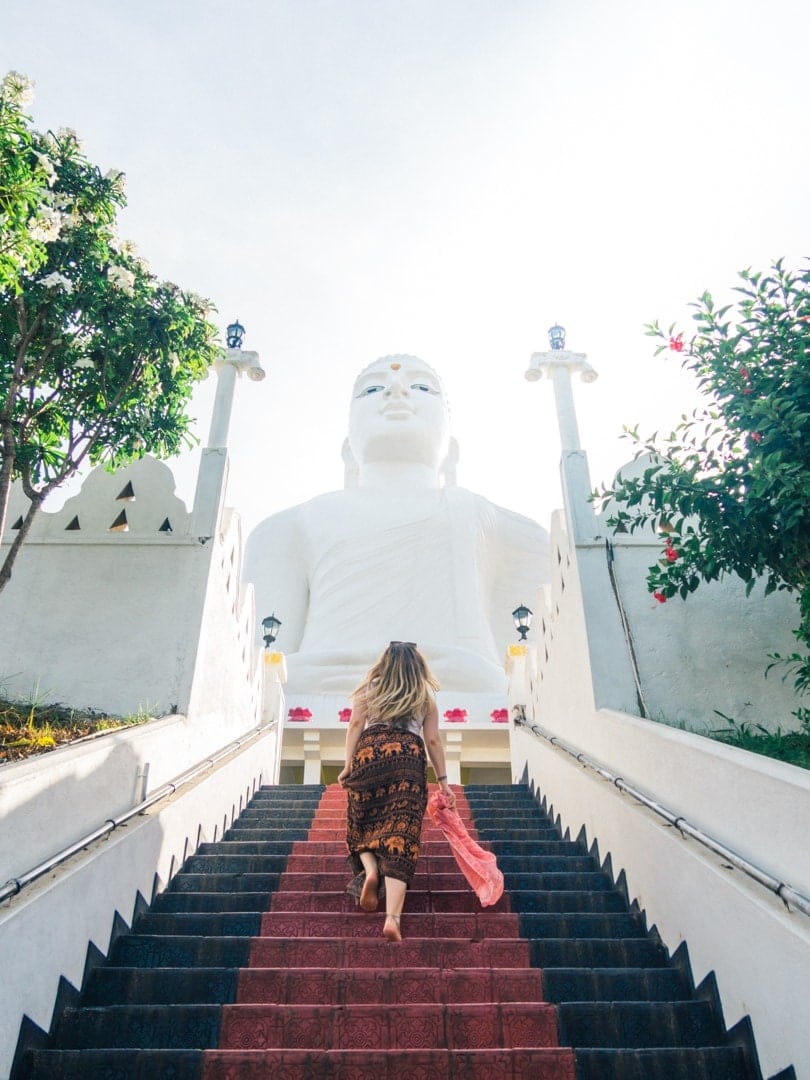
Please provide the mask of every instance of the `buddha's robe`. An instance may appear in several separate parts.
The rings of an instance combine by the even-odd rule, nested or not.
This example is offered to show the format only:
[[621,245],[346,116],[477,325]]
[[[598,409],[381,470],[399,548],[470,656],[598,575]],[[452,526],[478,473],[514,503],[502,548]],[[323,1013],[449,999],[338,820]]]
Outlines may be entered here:
[[329,493],[264,520],[248,538],[244,578],[254,584],[258,620],[274,611],[283,622],[277,645],[287,653],[288,692],[350,692],[390,639],[417,642],[445,690],[500,692],[505,689],[503,658],[507,642],[515,637],[510,611],[521,602],[530,602],[538,586],[548,580],[548,537],[539,525],[460,488],[389,492],[360,488]]

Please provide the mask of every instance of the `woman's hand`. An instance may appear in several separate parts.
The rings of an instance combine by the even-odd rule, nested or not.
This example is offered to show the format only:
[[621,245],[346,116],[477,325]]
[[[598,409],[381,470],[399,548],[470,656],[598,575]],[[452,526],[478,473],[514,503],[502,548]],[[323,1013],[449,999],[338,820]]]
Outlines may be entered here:
[[456,798],[454,793],[447,782],[442,780],[439,784],[440,789],[447,801],[449,809],[455,809]]
[[349,766],[345,766],[337,778],[338,785],[344,786],[346,780],[352,771]]

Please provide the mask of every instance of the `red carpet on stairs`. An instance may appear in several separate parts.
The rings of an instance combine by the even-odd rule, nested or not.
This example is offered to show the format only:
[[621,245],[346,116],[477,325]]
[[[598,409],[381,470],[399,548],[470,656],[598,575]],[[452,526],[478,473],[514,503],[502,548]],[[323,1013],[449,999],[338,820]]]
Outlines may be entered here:
[[[296,843],[281,882],[262,921],[261,936],[251,941],[250,966],[239,973],[237,1003],[223,1007],[219,1050],[205,1052],[203,1080],[292,1080],[338,1078],[345,1080],[575,1080],[574,1052],[558,1046],[556,1008],[543,1002],[540,972],[529,967],[528,943],[519,937],[518,916],[510,912],[506,894],[493,908],[483,909],[457,868],[442,832],[425,817],[421,855],[402,918],[403,942],[390,944],[382,938],[383,913],[363,914],[345,891],[349,878],[345,842],[346,794],[336,785],[325,790],[306,842]],[[456,790],[458,810],[473,835],[470,812],[461,788]]]

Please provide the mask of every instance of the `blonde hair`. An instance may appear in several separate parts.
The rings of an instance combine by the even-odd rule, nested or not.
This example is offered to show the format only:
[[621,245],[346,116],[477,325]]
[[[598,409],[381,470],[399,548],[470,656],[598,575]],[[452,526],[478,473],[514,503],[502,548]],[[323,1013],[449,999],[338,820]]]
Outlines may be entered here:
[[412,716],[423,717],[427,711],[432,691],[438,690],[440,684],[431,672],[425,659],[413,642],[391,642],[354,692],[353,697],[364,694],[369,718],[376,722],[384,722],[396,727],[405,727]]

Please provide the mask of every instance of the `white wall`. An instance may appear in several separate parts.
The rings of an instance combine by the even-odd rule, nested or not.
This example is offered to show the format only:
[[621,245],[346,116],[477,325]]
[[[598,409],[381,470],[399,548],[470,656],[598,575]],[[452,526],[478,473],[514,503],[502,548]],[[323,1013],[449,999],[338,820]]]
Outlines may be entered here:
[[[625,871],[630,899],[636,900],[671,952],[686,940],[696,984],[714,970],[728,1028],[749,1014],[764,1076],[769,1076],[792,1063],[800,1080],[810,1078],[810,1046],[806,1037],[810,991],[810,918],[787,910],[778,898],[691,840],[687,840],[657,816],[558,749],[522,729],[513,733],[513,774],[516,781],[527,780],[548,800],[553,815],[576,837],[584,825],[589,846],[596,839],[601,860],[610,855],[614,876]],[[785,765],[782,779],[762,773],[747,753],[708,742],[705,754],[675,753],[678,742],[696,737],[642,720],[626,726],[631,717],[579,716],[579,727],[593,729],[607,721],[604,739],[612,741],[608,764],[628,782],[659,797],[660,773],[669,772],[673,788],[683,787],[675,805],[692,824],[704,817],[707,829],[778,876],[781,867],[788,882],[798,886],[807,875],[806,824],[810,810],[810,778],[803,771]],[[639,724],[655,729],[643,755],[636,746]],[[585,732],[577,747],[591,754],[591,741]],[[670,737],[656,748],[652,744],[656,733]],[[752,822],[758,827],[755,839],[745,831]],[[691,801],[696,790],[703,795],[699,804]]]
[[[224,730],[217,717],[193,721],[180,715],[155,720],[89,741],[65,746],[29,759],[4,765],[0,773],[0,886],[92,832],[108,818],[122,814],[157,789],[243,733],[235,730]],[[276,716],[267,716],[265,722],[276,721]],[[142,776],[148,766],[147,781]]]
[[[605,524],[616,508],[610,503],[596,520],[596,530],[613,544],[618,591],[628,619],[638,661],[643,693],[650,717],[698,731],[729,728],[714,710],[748,725],[760,725],[769,730],[794,730],[799,724],[792,714],[799,704],[786,668],[775,668],[765,677],[769,653],[791,654],[798,646],[792,631],[800,624],[797,597],[782,591],[766,596],[760,582],[747,598],[743,581],[731,574],[717,582],[703,583],[684,601],[678,596],[661,605],[646,589],[647,569],[663,558],[664,540],[649,526],[618,536]],[[639,476],[651,462],[646,455],[621,468],[620,476]],[[578,550],[578,561],[582,562],[583,552]]]
[[[190,533],[190,516],[174,492],[174,480],[167,466],[147,457],[111,475],[99,467],[90,473],[79,492],[54,514],[41,511],[18,557],[10,583],[0,594],[0,692],[14,699],[64,703],[124,715],[142,710],[159,715],[173,710],[193,716],[214,711],[252,727],[259,710],[258,656],[252,642],[252,595],[239,593],[241,538],[235,515],[220,512],[218,533],[204,545]],[[28,503],[15,485],[8,520],[12,526]],[[121,512],[126,513],[129,532],[109,531]],[[4,555],[13,534],[9,528],[0,550]],[[119,499],[130,483],[135,498]],[[159,531],[167,518],[173,532]],[[78,518],[79,530],[66,528]]]
[[769,730],[794,730],[799,724],[792,714],[800,704],[786,669],[776,667],[765,677],[769,653],[791,654],[798,644],[791,631],[800,624],[797,599],[782,591],[766,597],[760,582],[746,598],[744,582],[735,577],[703,584],[684,601],[676,597],[661,605],[646,591],[646,569],[661,557],[662,543],[614,537],[616,579],[634,640],[645,701],[651,717],[699,731],[729,728],[715,710],[747,725],[760,725]]
[[90,941],[106,954],[116,911],[129,923],[139,893],[150,901],[156,881],[162,889],[201,842],[219,840],[259,785],[275,772],[275,730],[265,733],[187,789],[140,816],[10,900],[0,912],[0,1017],[0,1080],[8,1077],[24,1013],[43,1029],[49,1030],[60,976],[65,976],[77,989],[81,984]]

